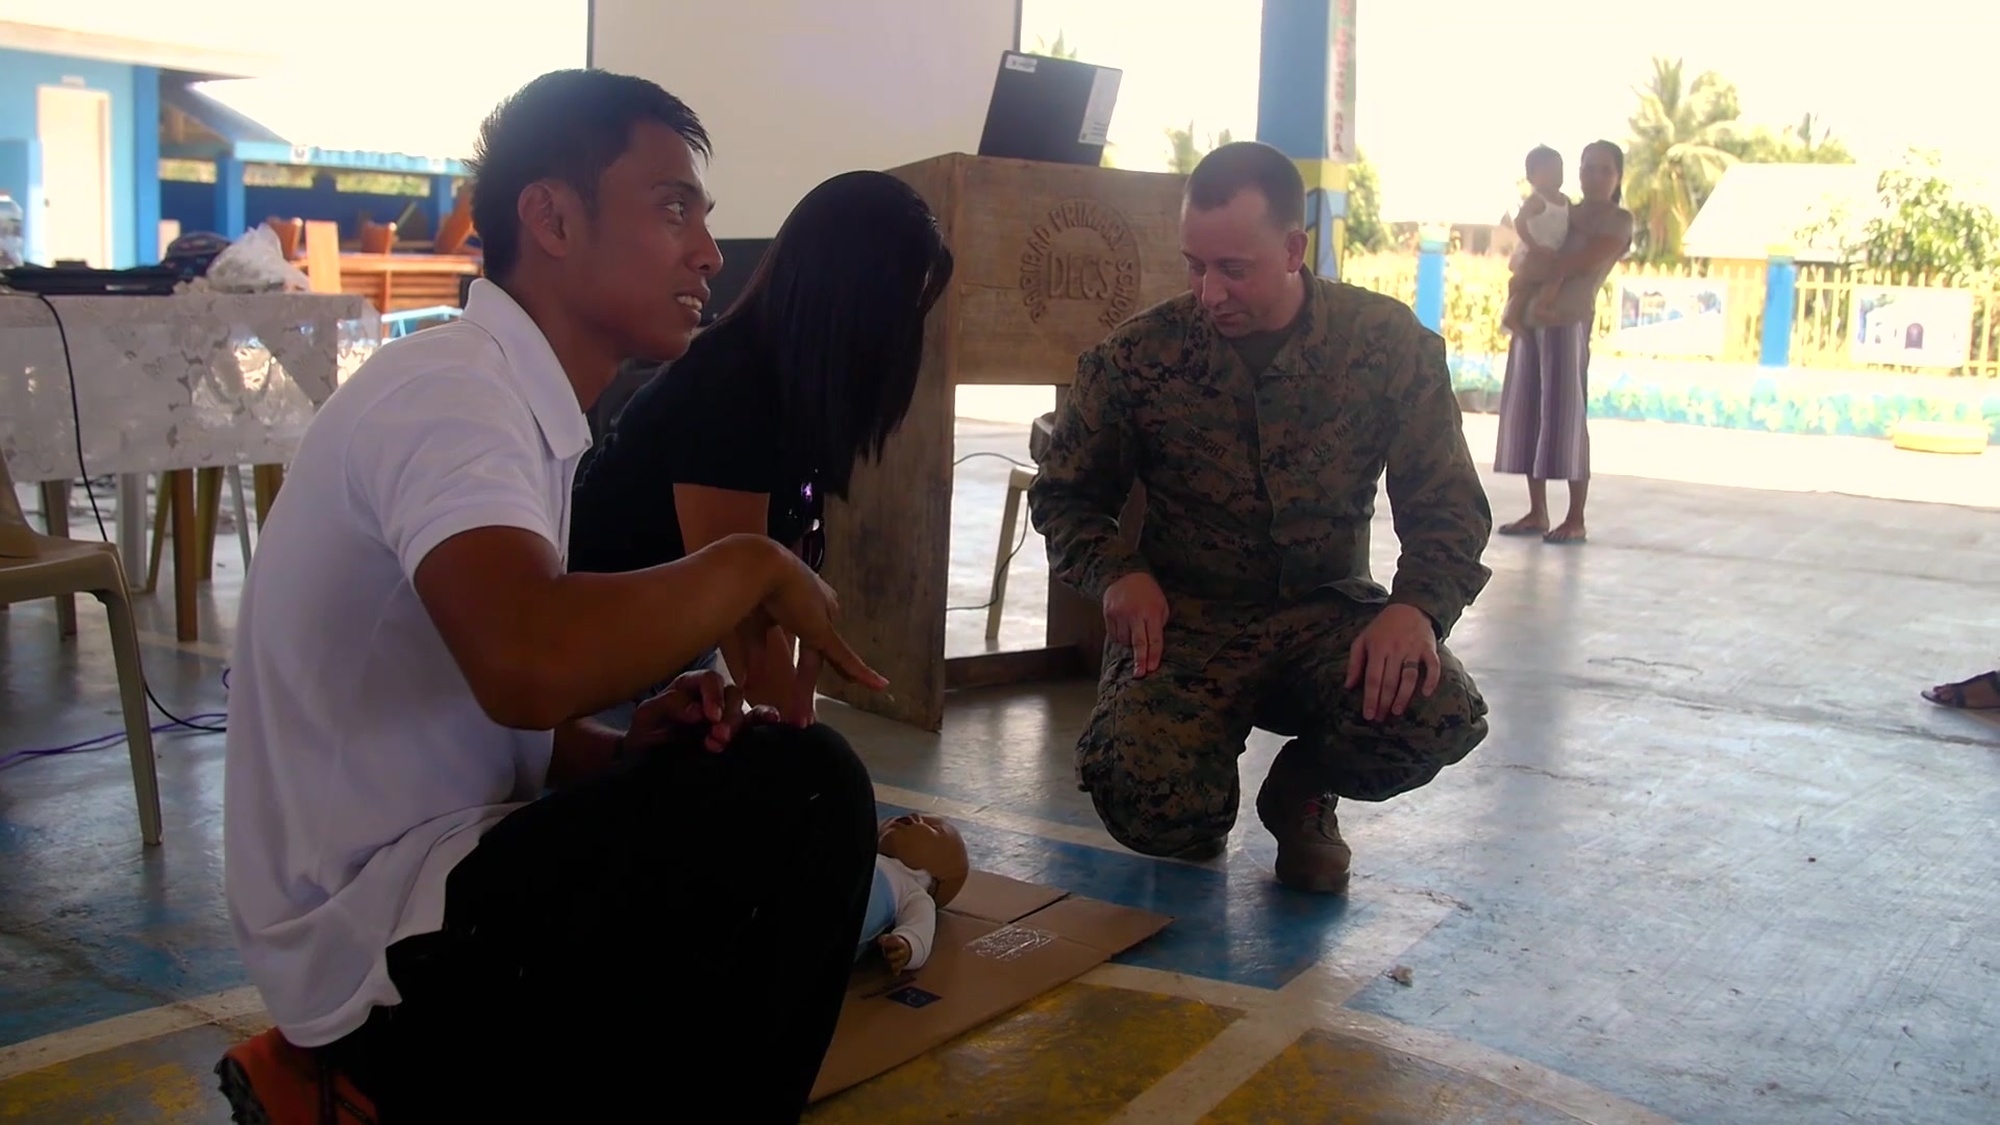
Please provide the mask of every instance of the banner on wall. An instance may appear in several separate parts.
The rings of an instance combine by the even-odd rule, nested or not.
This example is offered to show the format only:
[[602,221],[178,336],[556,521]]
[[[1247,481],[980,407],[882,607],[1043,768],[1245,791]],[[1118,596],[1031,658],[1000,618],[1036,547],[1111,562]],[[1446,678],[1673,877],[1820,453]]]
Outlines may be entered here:
[[1972,292],[1965,290],[1908,287],[1858,286],[1854,289],[1851,316],[1850,358],[1856,363],[1917,367],[1956,368],[1968,363],[1973,312]]
[[1616,320],[1602,347],[1627,354],[1721,358],[1727,343],[1727,284],[1722,279],[1629,277],[1618,280]]
[[1336,0],[1331,12],[1332,18],[1330,64],[1332,72],[1330,87],[1333,114],[1330,124],[1327,158],[1338,163],[1354,163],[1358,158],[1355,136],[1356,101],[1355,45],[1355,0]]

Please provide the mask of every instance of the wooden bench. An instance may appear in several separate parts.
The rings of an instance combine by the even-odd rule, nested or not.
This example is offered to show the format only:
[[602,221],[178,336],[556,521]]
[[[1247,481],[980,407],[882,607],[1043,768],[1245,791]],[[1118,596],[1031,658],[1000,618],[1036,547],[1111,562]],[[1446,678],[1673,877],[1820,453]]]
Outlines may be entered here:
[[[342,253],[339,249],[337,224],[317,221],[305,224],[306,259],[302,267],[315,291],[352,293],[364,296],[383,314],[412,309],[459,304],[460,278],[479,273],[480,258],[466,255],[375,253]],[[338,276],[336,286],[311,279]]]

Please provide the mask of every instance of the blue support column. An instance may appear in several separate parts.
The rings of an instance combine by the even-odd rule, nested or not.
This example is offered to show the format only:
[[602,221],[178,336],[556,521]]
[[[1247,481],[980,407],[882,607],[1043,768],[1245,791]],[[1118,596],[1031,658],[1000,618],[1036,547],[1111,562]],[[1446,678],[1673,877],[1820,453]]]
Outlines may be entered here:
[[227,155],[216,159],[216,201],[214,211],[216,227],[215,233],[232,240],[241,238],[248,228],[243,161]]
[[433,177],[433,188],[431,196],[431,236],[434,241],[442,229],[445,221],[453,211],[456,203],[456,178],[448,175],[438,175]]
[[1780,368],[1789,366],[1789,353],[1796,306],[1797,267],[1788,251],[1773,250],[1768,258],[1766,290],[1763,314],[1760,364],[1765,367]]
[[159,228],[161,216],[160,145],[160,78],[158,68],[135,65],[132,76],[133,103],[134,259],[140,265],[157,264],[164,250],[159,245]]
[[1298,162],[1307,185],[1308,266],[1319,276],[1338,278],[1347,207],[1347,166],[1354,160],[1355,0],[1263,0],[1257,139],[1278,148]]
[[1425,237],[1420,240],[1414,311],[1420,323],[1432,332],[1441,332],[1445,301],[1445,268],[1447,244],[1442,238]]

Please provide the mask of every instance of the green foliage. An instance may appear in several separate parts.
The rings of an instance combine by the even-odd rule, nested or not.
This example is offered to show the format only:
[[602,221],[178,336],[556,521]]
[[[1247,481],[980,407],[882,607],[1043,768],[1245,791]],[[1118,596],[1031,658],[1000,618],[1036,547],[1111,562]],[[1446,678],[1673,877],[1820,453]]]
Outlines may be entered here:
[[1348,213],[1345,222],[1346,245],[1352,252],[1379,253],[1389,248],[1388,230],[1381,220],[1379,177],[1363,153],[1357,151],[1355,160],[1348,170]]
[[1639,103],[1629,122],[1631,133],[1627,142],[1626,203],[1636,219],[1634,255],[1649,262],[1681,260],[1683,234],[1728,167],[1737,163],[1854,163],[1853,156],[1839,139],[1809,112],[1794,126],[1775,131],[1767,127],[1746,127],[1740,120],[1739,96],[1734,84],[1712,71],[1687,79],[1682,61],[1654,58],[1650,81],[1635,90]]
[[1725,139],[1721,145],[1741,162],[1756,164],[1777,163],[1800,164],[1852,164],[1856,161],[1843,142],[1816,121],[1815,116],[1807,112],[1798,125],[1776,132],[1762,126]]
[[1186,129],[1170,128],[1164,131],[1170,143],[1169,171],[1183,175],[1191,173],[1205,155],[1215,148],[1232,142],[1233,138],[1230,130],[1226,129],[1209,137],[1206,146],[1198,145],[1194,135],[1194,124],[1191,120]]
[[1626,146],[1625,203],[1636,219],[1634,255],[1647,260],[1673,260],[1682,257],[1682,236],[1724,170],[1739,159],[1728,148],[1740,110],[1735,86],[1711,71],[1686,81],[1681,60],[1654,59],[1650,82],[1635,90],[1640,103],[1628,123],[1632,134]]
[[1034,47],[1027,53],[1052,58],[1074,60],[1079,58],[1078,50],[1066,41],[1063,31],[1059,28],[1053,43],[1038,35]]
[[[1446,259],[1445,282],[1445,306],[1441,331],[1451,355],[1479,357],[1505,353],[1509,339],[1500,327],[1510,275],[1504,258],[1453,254]],[[1357,251],[1343,261],[1343,280],[1413,305],[1416,291],[1416,255],[1402,252],[1368,253]]]
[[1961,282],[2000,266],[2000,218],[1985,204],[1963,199],[1940,172],[1936,154],[1912,151],[1900,167],[1883,172],[1877,183],[1879,210],[1856,227],[1850,216],[1837,213],[1825,216],[1809,232],[1818,235],[1830,234],[1842,242],[1850,264],[1936,275]]

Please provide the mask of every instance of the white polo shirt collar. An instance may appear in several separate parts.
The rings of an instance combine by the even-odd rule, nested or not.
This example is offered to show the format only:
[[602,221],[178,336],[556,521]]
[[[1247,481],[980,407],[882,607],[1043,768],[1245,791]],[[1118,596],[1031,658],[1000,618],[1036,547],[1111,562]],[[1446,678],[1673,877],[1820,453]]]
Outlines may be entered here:
[[550,451],[557,459],[568,460],[579,456],[592,444],[589,428],[574,389],[544,334],[523,308],[502,287],[482,277],[471,284],[462,318],[486,331],[499,345],[514,379],[526,399]]

